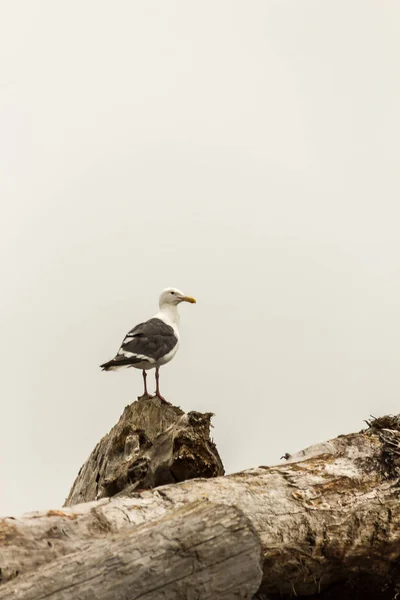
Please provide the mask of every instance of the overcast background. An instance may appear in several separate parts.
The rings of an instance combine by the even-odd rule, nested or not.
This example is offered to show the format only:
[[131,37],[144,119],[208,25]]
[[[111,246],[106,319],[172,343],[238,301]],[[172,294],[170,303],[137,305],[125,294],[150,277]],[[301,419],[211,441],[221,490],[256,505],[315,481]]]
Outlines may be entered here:
[[368,416],[399,412],[400,304],[399,106],[400,4],[393,0],[282,0],[80,1],[4,0],[0,5],[0,39],[1,359],[0,515],[61,506],[85,457],[142,390],[141,372],[103,373],[97,365],[113,357],[127,329],[155,313],[160,289],[172,285],[197,298],[199,304],[181,306],[182,345],[174,361],[160,371],[163,395],[184,409],[216,412],[213,434],[228,472],[278,462],[283,454],[361,427]]

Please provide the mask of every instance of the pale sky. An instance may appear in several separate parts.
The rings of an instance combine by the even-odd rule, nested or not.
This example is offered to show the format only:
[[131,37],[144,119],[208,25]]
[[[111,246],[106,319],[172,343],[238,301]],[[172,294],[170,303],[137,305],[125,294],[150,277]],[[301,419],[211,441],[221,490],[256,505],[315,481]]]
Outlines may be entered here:
[[393,0],[212,0],[104,1],[4,0],[0,4],[0,43],[1,353],[0,515],[61,506],[87,454],[143,389],[140,370],[104,374],[97,365],[113,357],[128,329],[156,313],[160,289],[172,285],[197,298],[199,304],[181,306],[181,347],[175,359],[161,370],[161,391],[184,410],[215,411],[213,435],[228,472],[278,462],[283,453],[362,428],[367,417],[399,412],[400,384],[400,150],[400,4]]

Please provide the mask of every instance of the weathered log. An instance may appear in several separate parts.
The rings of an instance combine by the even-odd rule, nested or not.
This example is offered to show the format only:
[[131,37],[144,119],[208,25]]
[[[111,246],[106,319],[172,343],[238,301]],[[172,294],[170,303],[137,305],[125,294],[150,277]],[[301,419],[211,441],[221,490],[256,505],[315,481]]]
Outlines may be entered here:
[[85,600],[134,600],[139,598],[149,600],[186,600],[191,597],[200,600],[215,600],[248,599],[257,591],[262,577],[261,565],[262,561],[260,540],[248,518],[238,509],[204,501],[170,512],[163,518],[135,528],[125,528],[116,535],[87,544],[85,549],[62,557],[38,569],[35,573],[22,576],[12,582],[0,587],[0,600]]
[[117,532],[156,520],[189,503],[204,499],[238,507],[250,519],[261,538],[263,553],[263,579],[259,594],[267,594],[268,599],[295,595],[306,596],[325,592],[326,598],[343,580],[355,587],[349,596],[339,594],[340,598],[355,598],[358,581],[367,581],[370,593],[359,597],[382,598],[384,589],[393,596],[400,581],[397,569],[400,559],[400,504],[399,499],[400,451],[400,417],[388,417],[373,421],[367,431],[339,437],[326,443],[313,446],[290,457],[286,464],[270,467],[261,467],[228,476],[205,480],[199,479],[134,493],[129,497],[118,497],[79,505],[59,511],[28,514],[19,519],[4,519],[0,521],[0,565],[4,581],[20,573],[27,573],[60,556],[85,549],[88,544]]
[[66,501],[65,506],[113,496],[124,491],[128,487],[137,490],[152,488],[169,483],[174,483],[197,477],[212,477],[224,475],[224,468],[215,445],[210,438],[210,424],[212,413],[190,412],[186,414],[179,408],[161,402],[159,398],[144,396],[125,408],[117,424],[102,438],[80,470]]

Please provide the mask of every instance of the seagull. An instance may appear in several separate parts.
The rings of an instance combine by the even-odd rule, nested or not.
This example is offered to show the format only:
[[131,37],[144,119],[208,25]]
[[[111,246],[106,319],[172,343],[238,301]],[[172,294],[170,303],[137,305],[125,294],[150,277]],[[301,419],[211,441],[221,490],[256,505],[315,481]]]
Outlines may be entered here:
[[142,370],[144,386],[144,395],[151,397],[147,390],[147,370],[155,368],[156,390],[155,395],[163,402],[169,404],[161,394],[159,387],[159,368],[173,359],[178,349],[180,337],[179,332],[179,320],[178,305],[182,302],[197,303],[193,297],[184,295],[181,291],[175,288],[167,288],[162,291],[159,300],[159,312],[148,320],[137,325],[127,333],[116,356],[111,360],[101,365],[102,370],[111,371],[129,367],[134,367]]

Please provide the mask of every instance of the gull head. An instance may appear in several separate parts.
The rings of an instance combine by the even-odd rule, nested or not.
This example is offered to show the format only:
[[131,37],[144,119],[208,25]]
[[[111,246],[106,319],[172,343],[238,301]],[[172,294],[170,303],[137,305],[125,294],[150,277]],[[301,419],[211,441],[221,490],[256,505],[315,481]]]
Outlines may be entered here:
[[173,305],[175,306],[182,302],[196,303],[196,301],[193,297],[185,295],[179,290],[175,288],[167,288],[162,291],[160,296],[159,303],[160,309],[168,305]]

